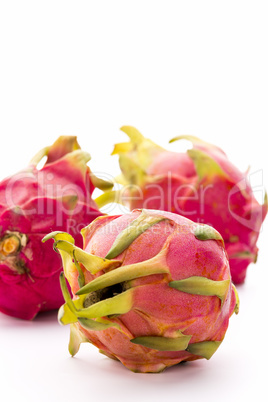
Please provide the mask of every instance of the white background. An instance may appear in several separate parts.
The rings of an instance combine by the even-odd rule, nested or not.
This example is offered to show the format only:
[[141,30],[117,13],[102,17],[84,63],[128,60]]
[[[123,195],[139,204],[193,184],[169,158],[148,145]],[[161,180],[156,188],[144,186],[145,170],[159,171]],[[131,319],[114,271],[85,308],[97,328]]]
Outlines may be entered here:
[[[77,135],[81,146],[92,154],[90,168],[96,172],[118,175],[117,157],[109,157],[114,143],[126,140],[119,128],[123,125],[134,125],[145,135],[167,148],[179,150],[179,143],[168,145],[168,139],[181,134],[192,134],[214,143],[223,148],[233,162],[242,170],[251,167],[253,185],[259,198],[264,187],[268,188],[267,142],[268,124],[267,116],[268,104],[268,5],[266,1],[116,1],[27,1],[10,1],[0,1],[0,123],[1,145],[0,172],[1,179],[25,166],[37,150],[54,142],[59,135]],[[234,401],[257,397],[258,401],[267,401],[267,335],[266,316],[268,268],[268,226],[266,221],[261,234],[259,244],[260,251],[257,264],[250,266],[246,283],[238,288],[241,300],[240,315],[232,317],[225,341],[210,361],[202,360],[171,368],[159,375],[133,374],[121,365],[99,354],[93,346],[84,344],[75,358],[70,358],[67,349],[69,328],[58,325],[55,312],[40,316],[32,322],[17,320],[0,314],[0,391],[4,401],[124,401],[163,401],[167,400]]]

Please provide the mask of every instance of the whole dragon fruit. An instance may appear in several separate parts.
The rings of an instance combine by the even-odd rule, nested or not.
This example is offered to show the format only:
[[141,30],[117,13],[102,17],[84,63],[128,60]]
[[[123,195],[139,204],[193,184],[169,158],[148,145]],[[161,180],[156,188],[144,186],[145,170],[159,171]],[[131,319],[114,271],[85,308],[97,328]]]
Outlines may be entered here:
[[[229,257],[232,280],[238,284],[245,280],[246,271],[249,264],[256,261],[258,250],[256,244],[262,223],[267,213],[267,197],[263,205],[260,205],[255,198],[246,174],[242,173],[230,162],[225,154],[220,148],[202,141],[195,137],[184,135],[170,141],[186,139],[192,142],[193,148],[184,153],[171,152],[164,149],[144,137],[133,127],[122,127],[123,131],[128,135],[131,141],[126,143],[116,144],[113,154],[119,154],[119,161],[122,172],[119,182],[126,186],[121,193],[123,201],[130,209],[139,208],[158,209],[178,213],[196,222],[208,224],[212,226],[220,232],[224,240],[226,249]],[[99,206],[119,198],[120,194],[115,192],[109,192],[99,198],[98,202]]]
[[[53,230],[68,230],[74,237],[77,243],[83,245],[80,233],[81,227],[90,222],[101,214],[91,197],[94,186],[106,187],[104,182],[92,175],[86,163],[90,158],[89,154],[81,150],[75,136],[61,136],[53,145],[42,150],[34,157],[27,168],[4,180],[0,184],[0,311],[8,315],[24,319],[33,319],[38,312],[59,308],[63,301],[62,295],[59,283],[59,274],[62,269],[61,257],[55,254],[47,244],[42,244],[42,239],[47,232]],[[47,160],[42,168],[38,170],[37,165],[46,156]]]
[[[221,344],[228,326],[229,318],[234,312],[238,313],[238,297],[235,288],[231,283],[229,265],[222,238],[218,232],[209,226],[197,224],[181,216],[167,212],[148,210],[136,210],[121,216],[101,216],[81,231],[85,242],[83,250],[76,246],[71,234],[56,232],[47,235],[43,241],[54,238],[54,249],[59,251],[62,256],[65,276],[61,273],[60,279],[65,302],[59,311],[59,322],[65,325],[70,323],[71,329],[69,348],[71,355],[75,355],[79,349],[81,342],[91,342],[103,353],[113,359],[119,360],[129,369],[135,372],[159,372],[177,363],[203,358],[209,359]],[[65,275],[71,287],[74,297],[69,294]]]

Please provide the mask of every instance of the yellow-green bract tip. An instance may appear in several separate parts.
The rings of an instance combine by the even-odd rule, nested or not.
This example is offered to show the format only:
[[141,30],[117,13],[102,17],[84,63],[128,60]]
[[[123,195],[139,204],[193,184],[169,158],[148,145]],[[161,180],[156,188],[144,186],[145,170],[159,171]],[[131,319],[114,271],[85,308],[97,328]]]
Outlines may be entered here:
[[70,242],[74,243],[74,238],[69,234],[65,232],[59,231],[54,231],[50,233],[43,237],[42,242],[45,242],[50,239],[54,239],[55,241],[62,240],[67,240],[67,238]]

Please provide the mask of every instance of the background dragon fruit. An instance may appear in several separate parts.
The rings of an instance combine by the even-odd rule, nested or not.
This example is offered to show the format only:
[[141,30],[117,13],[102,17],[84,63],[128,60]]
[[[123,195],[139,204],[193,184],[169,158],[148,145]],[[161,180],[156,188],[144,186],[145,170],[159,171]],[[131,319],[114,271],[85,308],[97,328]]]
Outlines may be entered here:
[[[48,231],[55,230],[68,230],[76,240],[78,244],[83,245],[80,233],[81,227],[90,222],[101,214],[91,197],[94,186],[105,188],[108,184],[97,178],[91,173],[87,165],[90,155],[81,150],[75,136],[61,136],[53,145],[42,150],[34,157],[27,168],[4,180],[0,184],[0,311],[6,314],[24,319],[33,319],[38,312],[59,308],[63,301],[59,283],[59,274],[62,269],[62,264],[60,256],[55,254],[47,244],[42,244],[41,240]],[[47,159],[42,169],[38,169],[37,165],[46,155]]]
[[178,213],[196,222],[209,224],[218,230],[222,235],[230,261],[230,266],[233,282],[238,283],[244,282],[248,265],[252,262],[256,262],[258,250],[256,244],[262,223],[267,213],[267,197],[263,205],[260,205],[255,198],[247,177],[246,173],[241,173],[228,159],[225,153],[219,148],[192,136],[180,136],[170,141],[185,139],[192,142],[193,148],[184,153],[167,151],[150,140],[145,138],[133,127],[126,126],[121,129],[129,136],[130,142],[116,144],[113,153],[118,155],[122,174],[117,181],[126,186],[123,193],[114,192],[106,193],[98,199],[98,205],[101,206],[108,202],[118,201],[120,196],[124,194],[120,201],[126,204],[130,209],[139,208],[158,209]]
[[[228,326],[229,318],[234,312],[238,313],[238,297],[235,288],[231,283],[229,265],[222,238],[218,232],[209,226],[197,224],[179,215],[166,212],[149,210],[136,210],[121,216],[101,216],[82,230],[84,241],[84,249],[75,246],[73,237],[68,233],[55,232],[47,235],[43,241],[54,238],[54,249],[60,251],[63,260],[65,277],[61,273],[61,284],[65,302],[59,311],[59,321],[63,324],[70,324],[71,328],[69,350],[72,355],[76,354],[82,342],[90,342],[99,348],[100,352],[113,359],[119,360],[129,369],[136,372],[158,372],[177,363],[203,358],[209,359],[221,344]],[[74,298],[69,293],[65,276],[71,286]]]

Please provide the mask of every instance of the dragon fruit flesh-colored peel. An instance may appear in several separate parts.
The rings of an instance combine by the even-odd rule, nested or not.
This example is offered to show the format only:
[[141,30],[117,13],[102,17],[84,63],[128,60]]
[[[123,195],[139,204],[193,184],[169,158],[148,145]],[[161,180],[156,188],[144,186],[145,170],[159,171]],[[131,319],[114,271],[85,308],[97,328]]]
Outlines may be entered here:
[[[209,359],[217,349],[222,341],[228,326],[229,318],[234,312],[238,312],[238,295],[230,279],[229,265],[222,238],[218,232],[209,226],[197,224],[179,215],[161,211],[147,210],[136,210],[121,216],[101,216],[82,230],[84,241],[83,249],[76,246],[71,234],[56,232],[47,235],[43,241],[54,238],[54,249],[60,252],[63,260],[64,270],[60,278],[65,304],[59,309],[59,322],[65,325],[70,324],[71,330],[69,348],[71,355],[75,355],[79,349],[81,342],[90,342],[108,357],[121,361],[127,368],[135,372],[159,372],[177,363],[203,358]],[[69,294],[65,275],[71,287],[74,297]]]
[[[38,312],[59,308],[63,301],[62,294],[59,284],[59,274],[62,269],[61,257],[56,255],[48,244],[43,244],[41,240],[48,231],[55,230],[68,230],[73,236],[78,244],[82,245],[80,229],[101,214],[91,197],[95,185],[102,187],[103,183],[91,173],[87,165],[90,155],[81,150],[75,136],[61,136],[53,145],[42,150],[34,157],[27,168],[4,180],[0,184],[0,311],[8,315],[24,319],[33,319]],[[46,155],[47,159],[43,167],[39,169],[37,165]]]
[[[193,148],[184,153],[167,151],[150,140],[143,137],[141,133],[133,127],[126,126],[121,129],[128,135],[131,141],[126,143],[116,144],[113,153],[118,154],[122,174],[119,180],[125,187],[121,201],[129,206],[130,210],[137,208],[159,209],[177,213],[197,222],[211,225],[222,235],[229,258],[231,273],[233,282],[238,284],[244,282],[248,265],[252,262],[256,262],[258,250],[256,245],[262,223],[267,213],[267,197],[265,197],[264,205],[260,205],[255,198],[246,173],[241,173],[228,159],[224,152],[219,148],[192,136],[183,136],[177,137],[170,141],[185,139],[192,142]],[[122,192],[108,192],[97,200],[99,206],[116,199],[121,196]]]

